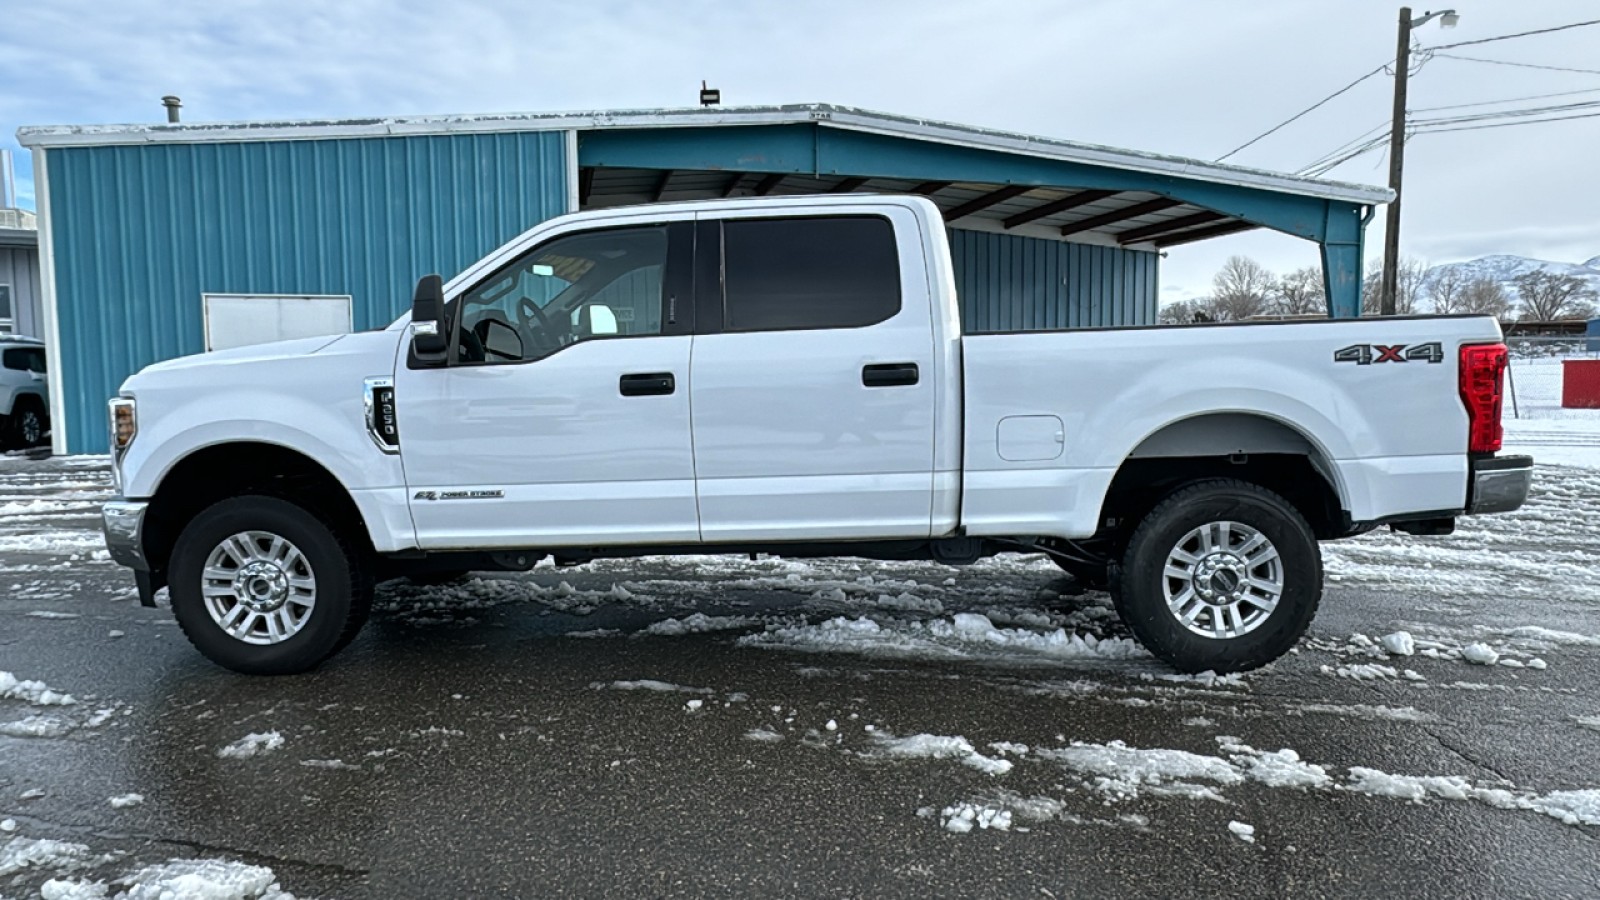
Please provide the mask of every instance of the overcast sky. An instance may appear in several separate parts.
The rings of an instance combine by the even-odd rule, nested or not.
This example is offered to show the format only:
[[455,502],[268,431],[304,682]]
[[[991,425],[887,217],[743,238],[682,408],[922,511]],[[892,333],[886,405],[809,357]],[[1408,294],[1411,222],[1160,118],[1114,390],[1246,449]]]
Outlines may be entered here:
[[[104,0],[0,1],[0,145],[18,150],[13,132],[22,124],[159,122],[161,94],[182,95],[185,121],[678,106],[694,103],[701,78],[720,88],[726,105],[826,102],[1204,159],[1216,158],[1393,57],[1398,6],[1370,0],[1151,0],[835,2],[532,2],[528,0]],[[1573,121],[1418,136],[1408,144],[1404,251],[1434,264],[1501,252],[1574,263],[1600,254],[1600,117]],[[1431,58],[1411,77],[1412,110],[1578,90],[1596,92],[1497,106],[1418,114],[1431,116],[1600,99],[1600,75]],[[1230,160],[1290,173],[1387,121],[1393,80],[1382,73]],[[1274,234],[1249,234],[1174,249],[1163,267],[1163,300],[1199,295],[1228,254],[1245,253],[1280,271],[1317,262],[1314,244]],[[1465,1],[1455,30],[1429,24],[1416,33],[1424,47],[1600,18],[1595,0]],[[1461,49],[1460,54],[1538,65],[1600,70],[1600,25]],[[1372,184],[1387,182],[1386,156],[1375,151],[1337,168],[1328,177]],[[28,154],[17,152],[19,194],[33,205]],[[1382,248],[1382,215],[1368,231],[1369,260]]]

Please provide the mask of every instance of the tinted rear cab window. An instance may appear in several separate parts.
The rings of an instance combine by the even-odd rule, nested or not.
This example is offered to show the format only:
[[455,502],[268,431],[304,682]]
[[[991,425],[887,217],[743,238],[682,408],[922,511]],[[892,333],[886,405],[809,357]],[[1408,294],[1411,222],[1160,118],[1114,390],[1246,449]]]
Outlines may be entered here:
[[7,348],[0,355],[0,365],[11,370],[45,372],[45,360],[43,348]]
[[723,222],[724,284],[724,331],[735,332],[863,327],[885,321],[897,313],[901,306],[898,254],[891,222],[879,216],[833,216],[780,219],[736,219]]

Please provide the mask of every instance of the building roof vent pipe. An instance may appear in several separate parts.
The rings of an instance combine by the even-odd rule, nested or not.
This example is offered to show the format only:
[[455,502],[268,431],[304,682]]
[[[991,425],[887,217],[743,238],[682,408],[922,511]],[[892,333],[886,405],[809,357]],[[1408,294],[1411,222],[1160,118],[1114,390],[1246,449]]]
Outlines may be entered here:
[[162,96],[161,101],[166,110],[168,123],[178,124],[180,120],[180,115],[181,101],[179,97],[174,95]]

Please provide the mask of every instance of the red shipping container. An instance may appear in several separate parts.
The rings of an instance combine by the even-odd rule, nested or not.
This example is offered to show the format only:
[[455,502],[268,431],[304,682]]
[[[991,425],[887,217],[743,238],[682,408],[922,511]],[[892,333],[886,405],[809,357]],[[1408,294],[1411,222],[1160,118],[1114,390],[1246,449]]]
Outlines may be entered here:
[[1563,360],[1563,375],[1562,406],[1566,408],[1600,409],[1600,359]]

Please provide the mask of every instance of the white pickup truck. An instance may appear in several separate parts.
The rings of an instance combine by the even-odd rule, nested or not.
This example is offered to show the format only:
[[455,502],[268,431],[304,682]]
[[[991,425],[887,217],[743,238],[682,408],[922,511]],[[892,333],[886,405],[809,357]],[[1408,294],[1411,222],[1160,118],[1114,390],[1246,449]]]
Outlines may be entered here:
[[1416,534],[1448,534],[1458,515],[1516,509],[1530,490],[1532,460],[1498,455],[1505,346],[1492,318],[1445,317],[963,335],[944,223],[933,203],[915,197],[835,196],[667,204],[575,214],[542,223],[442,285],[436,275],[420,280],[411,314],[381,331],[277,343],[167,361],[133,375],[109,405],[118,498],[103,510],[112,558],[134,569],[143,603],[164,585],[183,631],[214,662],[245,673],[295,673],[315,667],[350,641],[368,616],[374,580],[610,557],[717,552],[932,560],[956,566],[1001,552],[1045,553],[1084,582],[1111,590],[1124,622],[1155,653],[1183,671],[1250,669],[1283,655],[1307,629],[1323,592],[1319,544],[1386,524]]

